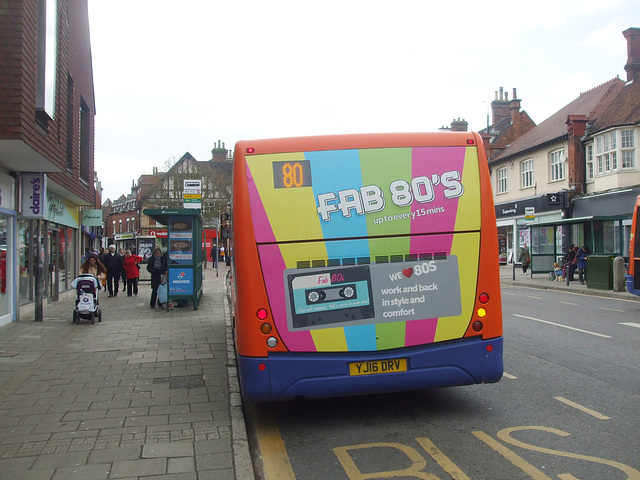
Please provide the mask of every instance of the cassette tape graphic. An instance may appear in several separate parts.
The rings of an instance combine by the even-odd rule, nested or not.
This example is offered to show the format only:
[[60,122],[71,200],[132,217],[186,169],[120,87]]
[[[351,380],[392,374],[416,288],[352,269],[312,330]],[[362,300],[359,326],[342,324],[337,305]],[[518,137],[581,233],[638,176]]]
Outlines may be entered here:
[[369,265],[315,269],[304,270],[304,274],[299,270],[288,270],[284,272],[287,283],[287,293],[289,309],[289,326],[292,330],[301,329],[308,329],[328,326],[375,317],[372,299],[372,292]]

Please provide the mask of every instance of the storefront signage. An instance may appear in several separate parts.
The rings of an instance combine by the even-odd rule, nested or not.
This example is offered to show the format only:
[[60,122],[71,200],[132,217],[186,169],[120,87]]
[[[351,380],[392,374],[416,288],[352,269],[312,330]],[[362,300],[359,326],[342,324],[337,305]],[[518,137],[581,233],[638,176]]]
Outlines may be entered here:
[[157,237],[158,238],[167,238],[167,230],[165,229],[160,230],[158,229],[149,229],[148,231],[148,235]]
[[48,204],[47,197],[47,177],[45,173],[22,173],[20,176],[20,214],[22,218],[29,219],[47,219],[47,208]]
[[96,209],[94,210],[82,210],[82,225],[87,226],[93,226],[97,227],[102,226],[102,209]]
[[70,201],[50,191],[47,194],[47,219],[55,223],[72,227],[78,229],[79,227],[79,211],[77,205]]

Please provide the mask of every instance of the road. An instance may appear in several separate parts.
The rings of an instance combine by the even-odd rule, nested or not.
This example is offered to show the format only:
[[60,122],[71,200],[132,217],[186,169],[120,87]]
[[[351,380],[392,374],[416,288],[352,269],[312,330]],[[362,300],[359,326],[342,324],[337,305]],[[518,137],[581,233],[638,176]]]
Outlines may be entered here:
[[255,427],[254,451],[257,479],[312,479],[359,480],[381,478],[408,479],[532,479],[537,480],[640,479],[640,353],[640,303],[615,299],[503,285],[503,303],[505,350],[505,377],[497,384],[471,386],[395,394],[306,401],[254,406],[248,422]]

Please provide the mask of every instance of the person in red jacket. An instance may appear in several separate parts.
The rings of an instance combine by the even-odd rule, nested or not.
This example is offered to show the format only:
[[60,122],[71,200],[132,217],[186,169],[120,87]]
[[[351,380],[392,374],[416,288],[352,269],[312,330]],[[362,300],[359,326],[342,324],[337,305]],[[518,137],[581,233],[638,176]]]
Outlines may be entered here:
[[127,292],[127,296],[132,296],[132,291],[136,296],[138,293],[139,264],[142,260],[141,256],[133,255],[130,250],[126,250],[124,255],[123,268],[126,276]]

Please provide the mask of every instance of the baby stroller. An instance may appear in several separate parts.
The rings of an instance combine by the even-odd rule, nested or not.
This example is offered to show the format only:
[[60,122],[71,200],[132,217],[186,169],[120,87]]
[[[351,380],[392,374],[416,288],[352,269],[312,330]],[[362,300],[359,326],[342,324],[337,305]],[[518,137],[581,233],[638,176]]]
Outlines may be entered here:
[[89,320],[94,324],[96,317],[100,323],[102,319],[102,313],[99,307],[98,297],[99,283],[98,279],[94,276],[90,274],[80,274],[71,284],[72,288],[76,288],[77,296],[75,304],[75,309],[73,313],[73,323],[79,323],[81,318]]

